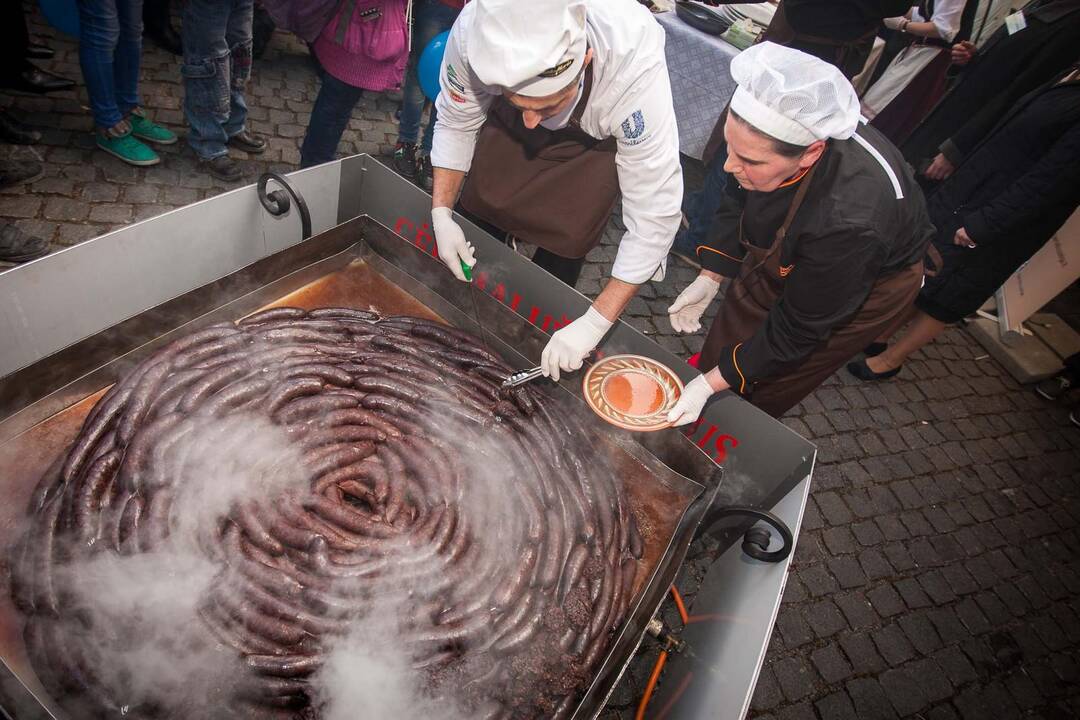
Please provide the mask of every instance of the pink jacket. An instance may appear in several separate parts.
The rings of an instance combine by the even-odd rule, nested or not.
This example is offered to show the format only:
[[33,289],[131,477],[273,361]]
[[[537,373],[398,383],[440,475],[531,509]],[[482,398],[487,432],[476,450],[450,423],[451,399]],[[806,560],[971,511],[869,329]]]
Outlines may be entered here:
[[382,91],[399,87],[402,82],[409,56],[409,30],[406,16],[407,0],[342,0],[333,16],[320,33],[313,46],[315,54],[323,68],[335,78],[355,87],[376,91]]

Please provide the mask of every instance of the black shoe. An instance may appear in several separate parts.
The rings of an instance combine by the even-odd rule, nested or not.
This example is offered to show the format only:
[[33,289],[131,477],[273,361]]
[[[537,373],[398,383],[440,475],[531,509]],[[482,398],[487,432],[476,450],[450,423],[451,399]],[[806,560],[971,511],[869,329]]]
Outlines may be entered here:
[[0,78],[0,87],[17,91],[38,94],[42,94],[70,89],[75,85],[74,81],[54,74],[39,68],[28,62],[25,69],[14,75]]
[[1075,386],[1075,380],[1070,373],[1064,371],[1057,375],[1039,382],[1035,387],[1035,393],[1047,400],[1054,401],[1059,399]]
[[5,110],[0,109],[0,141],[13,144],[29,145],[39,142],[42,138],[41,133],[25,124]]
[[209,160],[201,160],[199,165],[214,176],[227,182],[233,182],[243,179],[243,172],[239,164],[233,159],[227,155],[222,155]]
[[55,53],[53,49],[45,44],[32,41],[28,43],[27,48],[26,57],[33,59],[51,59],[54,57]]
[[871,357],[879,355],[885,351],[888,347],[888,343],[878,342],[873,342],[864,348],[863,351],[864,356]]
[[425,155],[420,157],[417,163],[417,179],[421,187],[426,191],[430,193],[433,189],[433,170],[429,155]]
[[266,150],[267,144],[265,139],[246,130],[244,130],[228,139],[228,144],[250,154],[258,154],[262,153]]
[[0,187],[6,187],[35,179],[42,174],[43,168],[41,164],[34,161],[0,160]]
[[48,255],[50,251],[48,243],[41,238],[28,234],[11,224],[0,225],[0,261],[19,263],[31,261]]
[[394,170],[407,179],[415,181],[417,168],[416,165],[416,153],[417,147],[415,143],[406,143],[398,142],[394,150],[393,163]]
[[846,366],[849,373],[855,377],[863,381],[879,381],[889,379],[897,375],[901,371],[902,367],[880,373],[876,373],[869,368],[865,360],[851,362]]

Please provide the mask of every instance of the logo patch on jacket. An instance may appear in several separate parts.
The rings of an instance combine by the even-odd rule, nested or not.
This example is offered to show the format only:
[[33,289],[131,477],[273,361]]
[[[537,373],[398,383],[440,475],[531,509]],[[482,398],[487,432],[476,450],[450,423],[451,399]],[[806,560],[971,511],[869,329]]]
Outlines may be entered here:
[[465,93],[465,88],[463,84],[459,79],[453,65],[447,63],[446,78],[448,85],[459,93]]
[[643,141],[641,137],[645,131],[645,122],[642,111],[636,110],[627,119],[622,122],[621,127],[625,139],[632,144],[636,144]]

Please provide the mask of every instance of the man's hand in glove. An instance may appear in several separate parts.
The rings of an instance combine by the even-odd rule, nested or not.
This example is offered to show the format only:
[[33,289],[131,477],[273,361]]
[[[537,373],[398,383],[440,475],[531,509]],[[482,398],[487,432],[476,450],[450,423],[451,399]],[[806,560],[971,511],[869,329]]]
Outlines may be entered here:
[[468,282],[462,268],[462,263],[470,267],[474,266],[476,262],[472,247],[466,240],[462,228],[454,221],[451,208],[445,207],[437,207],[432,209],[432,226],[436,241],[439,258],[459,280]]
[[545,375],[558,382],[561,371],[568,371],[580,369],[584,360],[614,324],[591,306],[584,315],[553,334],[543,351],[540,364]]
[[718,293],[720,286],[719,282],[703,272],[688,286],[680,294],[672,305],[668,307],[669,318],[673,329],[681,333],[690,333],[697,332],[701,327],[700,321],[703,314]]

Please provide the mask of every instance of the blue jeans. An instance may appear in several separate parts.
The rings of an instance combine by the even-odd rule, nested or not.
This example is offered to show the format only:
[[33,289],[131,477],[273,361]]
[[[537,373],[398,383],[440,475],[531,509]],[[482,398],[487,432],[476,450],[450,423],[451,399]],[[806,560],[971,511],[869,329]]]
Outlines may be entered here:
[[142,40],[142,0],[78,0],[80,27],[79,58],[95,124],[98,128],[109,129],[121,122],[130,111],[139,105],[138,87]]
[[188,142],[203,161],[226,155],[228,139],[244,130],[247,112],[243,91],[251,72],[252,46],[253,0],[187,0],[184,7],[182,36],[184,60],[181,70],[185,85],[184,113],[189,126]]
[[684,202],[684,212],[690,227],[678,231],[672,245],[684,254],[695,256],[697,247],[706,244],[709,232],[720,205],[721,198],[727,183],[729,176],[723,169],[727,153],[722,149],[714,158],[711,164],[707,166],[702,188],[697,192],[686,194]]
[[[436,0],[419,0],[414,7],[414,24],[412,40],[412,50],[406,72],[403,90],[403,99],[400,117],[398,143],[417,143],[425,98],[419,82],[417,68],[420,55],[434,37],[440,33],[450,29],[458,15],[459,11]],[[428,124],[424,132],[421,147],[421,154],[429,154],[432,147],[434,126],[436,121],[436,113],[434,105],[432,105]]]
[[320,69],[321,84],[319,93],[313,107],[307,130],[301,149],[301,169],[328,162],[334,159],[338,144],[351,117],[353,109],[363,93],[363,89],[348,84]]

